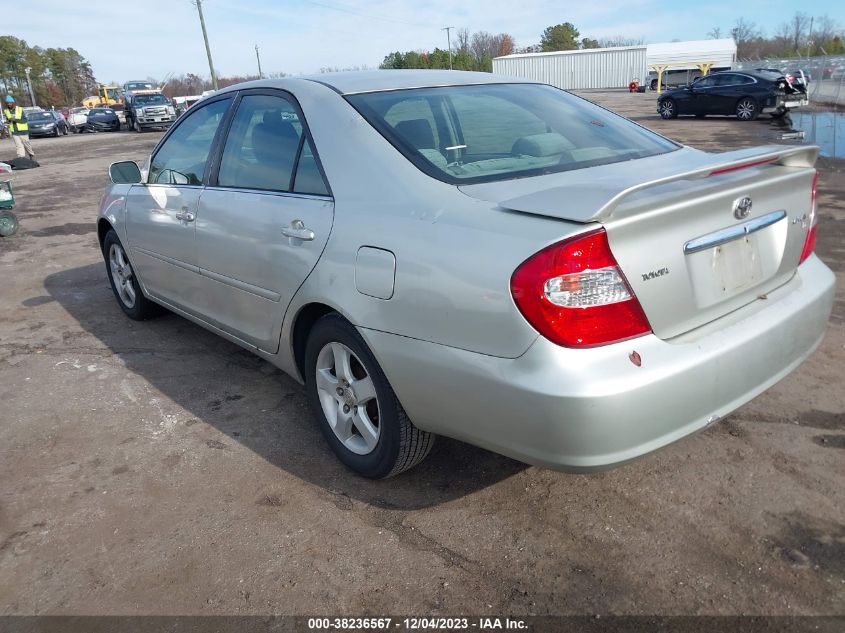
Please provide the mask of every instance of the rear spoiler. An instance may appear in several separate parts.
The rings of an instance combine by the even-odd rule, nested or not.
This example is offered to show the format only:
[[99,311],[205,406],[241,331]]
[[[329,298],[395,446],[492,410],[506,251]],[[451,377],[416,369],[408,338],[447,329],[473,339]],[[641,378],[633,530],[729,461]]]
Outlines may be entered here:
[[[600,176],[591,181],[553,187],[500,202],[501,207],[516,211],[562,218],[560,200],[566,200],[569,207],[577,206],[578,211],[567,213],[565,219],[581,222],[599,222],[608,220],[624,200],[633,194],[648,189],[683,180],[694,180],[713,177],[744,169],[773,165],[798,168],[811,168],[815,165],[819,151],[818,146],[803,146],[795,147],[771,145],[717,154],[699,153],[698,161],[687,155],[682,161],[695,166],[691,169],[677,170],[673,161],[663,162],[657,169],[650,169],[644,165],[636,165],[637,161],[629,161],[631,168],[622,176],[614,169],[613,179]],[[646,174],[646,179],[640,179]]]

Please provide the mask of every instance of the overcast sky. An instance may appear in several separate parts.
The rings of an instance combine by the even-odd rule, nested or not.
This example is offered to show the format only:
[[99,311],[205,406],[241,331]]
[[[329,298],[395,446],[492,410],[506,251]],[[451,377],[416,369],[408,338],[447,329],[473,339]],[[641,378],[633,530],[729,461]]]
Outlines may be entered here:
[[[737,17],[746,17],[770,34],[798,9],[812,15],[827,14],[841,24],[845,21],[845,2],[834,0],[749,0],[741,4],[726,0],[699,2],[670,2],[651,0],[569,2],[542,0],[204,0],[203,6],[216,69],[221,76],[257,73],[254,46],[259,45],[264,72],[313,73],[324,67],[378,66],[388,52],[446,47],[446,34],[439,29],[444,26],[513,34],[519,47],[537,43],[545,26],[571,21],[583,35],[597,38],[623,35],[655,42],[704,38],[710,29],[717,26],[726,34]],[[6,21],[3,31],[43,47],[75,47],[92,63],[98,81],[107,82],[193,72],[207,77],[209,73],[195,5],[188,0],[105,0],[82,4],[68,0],[38,0]]]

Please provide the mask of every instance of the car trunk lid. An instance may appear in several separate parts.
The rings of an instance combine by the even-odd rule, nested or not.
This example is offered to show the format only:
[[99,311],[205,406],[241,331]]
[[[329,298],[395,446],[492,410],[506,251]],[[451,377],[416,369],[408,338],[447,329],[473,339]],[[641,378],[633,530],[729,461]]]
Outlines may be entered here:
[[774,146],[713,155],[686,148],[669,154],[589,169],[511,181],[462,186],[464,194],[494,202],[504,211],[541,215],[584,224],[597,223],[605,227],[612,252],[658,337],[666,339],[685,333],[762,297],[790,279],[796,269],[809,226],[811,191],[818,148]]

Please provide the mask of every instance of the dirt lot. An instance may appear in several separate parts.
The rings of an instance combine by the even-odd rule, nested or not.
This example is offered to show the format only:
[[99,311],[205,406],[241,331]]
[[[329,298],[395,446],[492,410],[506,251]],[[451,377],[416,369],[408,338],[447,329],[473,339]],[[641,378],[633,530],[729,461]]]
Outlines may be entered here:
[[[839,295],[824,344],[799,370],[722,423],[640,461],[608,473],[578,476],[540,470],[442,437],[422,467],[387,482],[370,482],[351,475],[332,457],[308,411],[302,388],[268,364],[174,315],[139,324],[125,319],[112,297],[96,241],[94,218],[110,161],[144,158],[160,134],[116,133],[33,141],[43,167],[16,177],[21,233],[0,243],[0,614],[348,614],[375,613],[428,614],[842,614],[845,610],[845,187],[841,164],[822,161],[820,255],[839,275]],[[767,120],[748,124],[726,119],[660,121],[654,112],[654,96],[617,92],[586,95],[666,135],[703,149],[720,150],[771,142],[779,133]],[[13,155],[12,141],[4,141],[5,155]]]

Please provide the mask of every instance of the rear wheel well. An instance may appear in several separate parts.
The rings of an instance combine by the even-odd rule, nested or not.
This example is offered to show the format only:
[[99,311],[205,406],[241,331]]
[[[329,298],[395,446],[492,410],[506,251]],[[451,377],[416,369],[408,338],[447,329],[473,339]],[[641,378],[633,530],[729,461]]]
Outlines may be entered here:
[[98,239],[101,251],[102,250],[106,234],[113,228],[107,219],[101,218],[98,222],[97,227]]
[[328,314],[336,311],[328,305],[317,303],[312,303],[303,307],[297,315],[292,331],[293,353],[296,366],[300,373],[301,377],[305,380],[304,364],[306,347],[309,335],[314,325],[319,319]]

